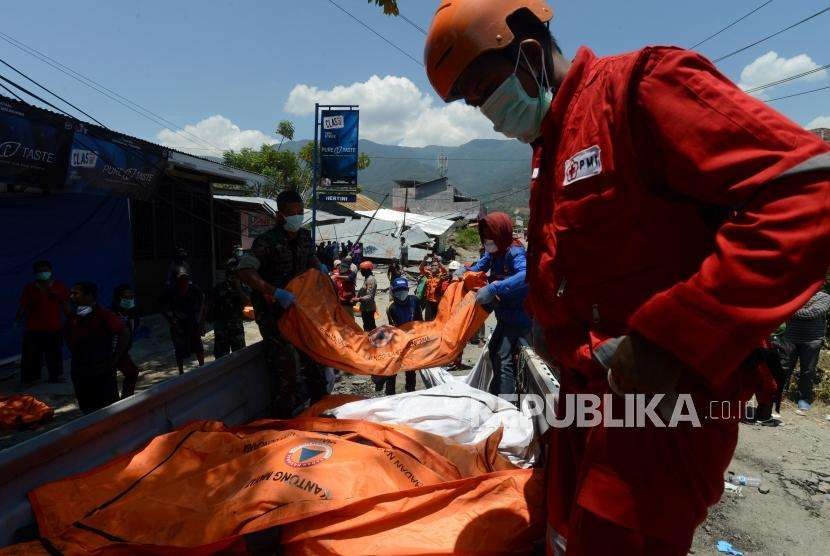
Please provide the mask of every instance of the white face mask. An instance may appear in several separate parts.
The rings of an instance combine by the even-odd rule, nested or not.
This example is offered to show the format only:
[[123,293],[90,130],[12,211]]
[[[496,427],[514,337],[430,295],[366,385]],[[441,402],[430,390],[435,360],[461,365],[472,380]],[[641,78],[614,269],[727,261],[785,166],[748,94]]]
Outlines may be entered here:
[[283,225],[284,229],[289,232],[297,232],[302,226],[304,215],[300,214],[300,215],[285,216],[285,221]]
[[79,316],[85,316],[89,315],[92,311],[93,310],[91,306],[81,305],[76,308],[76,314]]
[[487,253],[493,254],[497,252],[498,251],[498,247],[496,243],[494,241],[490,240],[486,240],[484,243],[484,248]]
[[401,290],[399,291],[393,292],[393,297],[397,300],[402,302],[406,300],[407,299],[409,294],[407,290]]
[[542,81],[536,81],[540,94],[539,98],[531,97],[525,90],[516,74],[519,62],[522,57],[526,58],[520,48],[519,58],[514,69],[514,73],[506,78],[503,82],[480,107],[480,111],[494,124],[494,130],[508,137],[517,139],[525,143],[531,143],[539,137],[542,122],[551,104],[554,94],[546,84],[547,80],[543,56]]

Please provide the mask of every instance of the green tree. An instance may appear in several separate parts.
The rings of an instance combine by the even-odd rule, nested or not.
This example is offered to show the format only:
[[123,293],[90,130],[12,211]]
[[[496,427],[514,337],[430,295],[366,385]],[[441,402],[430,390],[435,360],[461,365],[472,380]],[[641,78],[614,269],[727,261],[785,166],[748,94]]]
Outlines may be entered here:
[[384,14],[398,16],[399,14],[399,10],[397,4],[397,0],[368,0],[369,4],[373,2],[377,5],[383,7]]
[[303,165],[295,153],[288,151],[279,151],[271,145],[264,144],[257,150],[248,148],[244,148],[238,151],[230,150],[223,154],[224,164],[263,175],[268,178],[260,194],[266,197],[274,198],[283,188],[293,188],[302,191],[308,187],[310,181]]
[[[279,149],[281,144],[276,146],[264,144],[258,149],[244,148],[238,151],[230,150],[223,153],[223,162],[227,165],[266,176],[268,180],[259,194],[274,199],[280,191],[286,188],[296,189],[302,194],[307,192],[311,184],[313,165],[313,142],[308,142],[296,153],[289,150],[283,151]],[[286,120],[280,122],[275,133],[285,139],[292,140],[294,135],[294,126],[292,122]],[[364,153],[359,153],[358,164],[358,170],[366,169],[371,163],[371,159]]]
[[294,136],[295,130],[293,122],[288,120],[284,120],[279,122],[275,133],[281,138],[277,150],[280,151],[283,143],[286,139],[290,141],[293,140]]

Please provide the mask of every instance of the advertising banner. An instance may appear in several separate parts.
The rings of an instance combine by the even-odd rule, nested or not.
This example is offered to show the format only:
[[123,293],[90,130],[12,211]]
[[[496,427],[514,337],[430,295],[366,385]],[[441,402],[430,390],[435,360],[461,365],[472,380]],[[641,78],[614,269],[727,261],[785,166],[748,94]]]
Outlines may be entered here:
[[59,117],[52,117],[37,109],[12,101],[0,100],[0,182],[4,183],[9,191],[25,189],[29,187],[36,187],[44,191],[58,190],[62,188],[67,164],[67,157],[72,134],[71,130],[67,128],[66,121]]
[[73,137],[66,183],[68,191],[79,193],[119,194],[138,199],[147,199],[152,196],[159,177],[164,170],[165,156],[161,150],[120,137],[109,139],[77,131]]
[[355,110],[322,110],[321,116],[320,166],[321,172],[320,178],[330,180],[333,187],[339,184],[356,185],[357,181],[359,111]]

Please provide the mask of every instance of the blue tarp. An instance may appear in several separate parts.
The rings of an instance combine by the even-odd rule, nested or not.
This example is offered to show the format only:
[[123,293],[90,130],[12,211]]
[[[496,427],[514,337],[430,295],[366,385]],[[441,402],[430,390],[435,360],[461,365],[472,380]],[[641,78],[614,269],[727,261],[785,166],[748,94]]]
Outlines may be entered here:
[[70,286],[77,281],[92,281],[99,286],[99,301],[109,306],[113,289],[118,283],[132,283],[132,243],[127,199],[123,197],[90,195],[74,193],[63,193],[53,195],[33,197],[7,198],[0,199],[0,265],[0,360],[20,353],[21,330],[13,325],[20,294],[25,284],[33,279],[31,265],[36,260],[44,259],[52,262],[55,278]]

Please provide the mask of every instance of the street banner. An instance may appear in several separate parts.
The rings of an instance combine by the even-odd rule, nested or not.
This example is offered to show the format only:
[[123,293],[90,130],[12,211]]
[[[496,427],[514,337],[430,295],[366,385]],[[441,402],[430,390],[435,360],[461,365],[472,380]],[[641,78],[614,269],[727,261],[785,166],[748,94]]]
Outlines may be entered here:
[[149,199],[154,192],[158,179],[163,172],[166,161],[165,153],[159,148],[155,149],[149,145],[114,136],[110,139],[77,130],[73,137],[66,183],[67,190],[78,193],[119,194],[138,199]]
[[44,192],[61,189],[63,184],[72,132],[67,120],[15,101],[0,99],[0,182],[4,183],[8,192],[21,191],[31,188],[37,188]]
[[330,180],[332,184],[357,185],[359,110],[322,110],[321,115],[320,167],[321,171],[320,178]]

